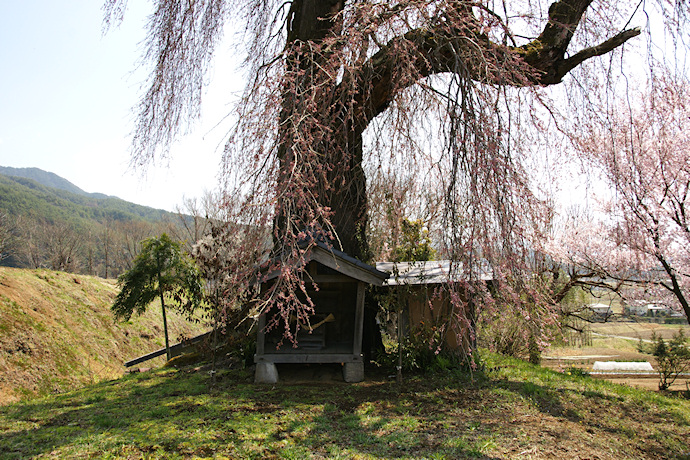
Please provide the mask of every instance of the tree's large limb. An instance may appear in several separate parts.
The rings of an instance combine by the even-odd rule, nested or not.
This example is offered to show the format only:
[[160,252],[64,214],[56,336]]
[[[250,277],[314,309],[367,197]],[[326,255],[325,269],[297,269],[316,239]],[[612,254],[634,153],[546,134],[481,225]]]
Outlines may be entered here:
[[[494,43],[473,24],[471,17],[459,28],[441,31],[431,28],[413,30],[392,40],[373,56],[363,71],[362,80],[370,80],[370,91],[361,93],[358,102],[362,105],[365,124],[386,109],[397,92],[405,82],[409,86],[417,82],[412,79],[408,82],[393,81],[394,70],[397,60],[397,53],[401,46],[415,46],[418,58],[415,63],[420,78],[434,74],[452,72],[480,81],[510,86],[551,85],[560,83],[565,75],[586,60],[609,52],[641,33],[639,28],[627,29],[598,45],[581,50],[570,57],[566,57],[568,46],[582,17],[592,0],[561,0],[552,4],[549,10],[549,19],[539,37],[520,47]],[[517,69],[511,77],[506,68]],[[501,62],[507,65],[496,67]]]
[[639,28],[635,28],[626,30],[596,46],[587,48],[580,51],[571,57],[564,60],[559,66],[555,74],[556,82],[560,82],[563,77],[569,72],[586,60],[596,56],[601,56],[624,44],[629,39],[640,35],[641,31]]

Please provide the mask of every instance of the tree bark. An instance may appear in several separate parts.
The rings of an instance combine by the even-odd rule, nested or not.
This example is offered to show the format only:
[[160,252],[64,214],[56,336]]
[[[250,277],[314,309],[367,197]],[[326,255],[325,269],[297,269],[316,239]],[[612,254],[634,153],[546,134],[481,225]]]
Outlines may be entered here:
[[[637,29],[625,30],[608,40],[567,57],[566,52],[575,30],[592,0],[562,0],[553,3],[549,9],[549,19],[540,36],[521,47],[493,43],[465,2],[458,2],[441,16],[438,24],[404,33],[385,44],[361,66],[344,70],[340,79],[340,69],[328,60],[342,44],[336,39],[342,27],[340,12],[344,10],[345,0],[293,0],[287,17],[286,66],[287,77],[283,94],[278,155],[280,165],[278,206],[274,224],[274,246],[278,251],[286,237],[330,221],[334,247],[364,261],[371,259],[366,233],[368,206],[363,161],[362,134],[372,120],[389,106],[396,94],[427,76],[440,73],[458,73],[463,77],[495,85],[524,86],[557,84],[571,70],[587,59],[607,53],[641,32]],[[415,56],[419,58],[411,61],[414,71],[403,78],[395,71],[401,60],[409,60]],[[295,167],[303,167],[305,161],[309,163],[310,173],[295,182]],[[306,196],[314,201],[311,205],[295,204]],[[315,208],[324,210],[325,214],[314,216]],[[309,188],[308,196],[298,187]],[[305,158],[304,151],[315,151]],[[400,48],[405,48],[405,55],[401,57]]]
[[[288,16],[286,49],[288,53],[287,63],[288,85],[284,92],[280,128],[280,142],[278,156],[280,164],[279,188],[284,185],[285,189],[281,190],[275,223],[274,244],[278,250],[287,233],[313,229],[324,221],[313,215],[313,207],[320,206],[329,217],[332,230],[330,239],[335,248],[361,260],[371,259],[365,232],[367,225],[367,205],[366,180],[363,169],[362,131],[351,122],[347,106],[339,97],[339,86],[327,70],[329,53],[322,47],[324,40],[337,34],[342,23],[335,18],[345,5],[341,0],[297,0],[292,3]],[[294,173],[297,162],[303,171],[298,181],[308,182],[297,186],[310,187],[309,196],[313,198],[312,208],[285,202],[305,191],[291,189],[295,181]],[[300,117],[306,112],[313,123],[305,128]],[[308,170],[304,168],[304,152],[315,151],[307,154]],[[312,100],[316,101],[311,107],[306,105]]]

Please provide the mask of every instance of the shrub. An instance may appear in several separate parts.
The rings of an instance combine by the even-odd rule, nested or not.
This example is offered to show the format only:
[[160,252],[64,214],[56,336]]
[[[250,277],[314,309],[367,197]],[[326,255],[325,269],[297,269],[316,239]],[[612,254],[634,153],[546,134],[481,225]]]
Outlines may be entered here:
[[500,354],[526,360],[533,364],[539,364],[541,359],[541,351],[534,333],[531,332],[529,323],[520,315],[514,315],[501,319],[497,319],[481,324],[481,329],[478,334],[480,341],[480,345]]
[[652,338],[652,343],[646,347],[638,346],[639,349],[641,347],[656,357],[658,370],[660,378],[659,383],[659,390],[666,390],[672,385],[679,375],[690,368],[690,351],[687,346],[687,341],[682,329],[679,329],[668,343],[661,337],[653,333]]
[[[446,370],[459,368],[467,363],[468,358],[463,358],[461,354],[442,349],[438,344],[439,337],[431,336],[418,330],[416,333],[403,337],[401,342],[402,354],[402,371],[409,372],[425,372],[437,370]],[[397,368],[399,357],[399,348],[397,340],[388,339],[383,341],[386,345],[386,351],[380,354],[376,360],[379,365],[393,369]]]

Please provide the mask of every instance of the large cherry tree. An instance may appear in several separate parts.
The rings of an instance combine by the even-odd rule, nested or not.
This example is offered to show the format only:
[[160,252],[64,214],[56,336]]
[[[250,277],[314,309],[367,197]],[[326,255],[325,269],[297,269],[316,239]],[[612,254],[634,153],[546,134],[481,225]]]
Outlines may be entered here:
[[[437,235],[443,244],[442,254],[453,259],[470,283],[489,260],[498,286],[510,286],[504,297],[512,304],[521,304],[527,296],[517,294],[530,280],[521,273],[550,215],[546,202],[531,189],[526,157],[527,133],[545,126],[533,114],[556,109],[543,96],[542,88],[557,85],[582,64],[615,51],[642,31],[629,25],[640,9],[638,4],[621,1],[561,0],[546,4],[523,1],[402,0],[398,1],[295,0],[291,1],[158,0],[150,17],[145,56],[152,64],[148,89],[141,99],[134,135],[134,162],[140,164],[167,153],[177,135],[199,115],[207,69],[226,28],[239,30],[235,38],[245,50],[246,92],[238,107],[236,128],[229,134],[223,167],[230,197],[245,228],[272,228],[273,255],[281,259],[283,267],[298,266],[305,248],[296,244],[306,236],[321,238],[362,261],[374,258],[368,241],[370,187],[375,184],[377,196],[396,196],[385,189],[402,177],[437,192],[428,195],[442,203]],[[284,267],[266,306],[300,310],[302,303],[291,293],[305,289],[302,278]],[[106,22],[117,22],[124,14],[127,0],[106,0]],[[681,16],[686,4],[658,5],[676,19]]]

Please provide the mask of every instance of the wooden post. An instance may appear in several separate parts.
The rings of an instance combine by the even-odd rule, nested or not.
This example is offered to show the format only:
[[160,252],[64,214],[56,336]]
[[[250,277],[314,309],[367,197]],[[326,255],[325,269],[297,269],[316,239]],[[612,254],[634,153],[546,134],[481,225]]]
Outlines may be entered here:
[[157,260],[158,271],[157,275],[158,281],[158,287],[162,310],[162,314],[164,330],[165,339],[166,355],[168,362],[172,358],[170,349],[168,331],[167,323],[166,310],[164,300],[164,295],[163,288],[161,282],[161,267],[160,256]]
[[171,358],[171,354],[169,342],[167,322],[166,313],[166,311],[162,295],[161,296],[161,301],[162,311],[164,330],[165,339],[166,355],[168,362]]
[[398,338],[398,360],[396,378],[396,383],[401,384],[403,379],[402,374],[402,333],[403,325],[402,312],[403,310],[400,304],[400,299],[397,295],[398,313],[398,319],[397,332]]
[[266,322],[265,313],[261,313],[259,317],[258,326],[257,338],[256,349],[256,358],[263,359],[265,351],[265,326]]
[[353,349],[354,359],[358,361],[361,360],[362,345],[363,331],[364,309],[365,291],[366,287],[365,283],[360,281],[357,285],[355,321],[354,340]]
[[162,262],[160,258],[160,251],[156,254],[157,270],[157,274],[158,288],[161,304],[164,330],[167,362],[171,359],[171,352],[169,342],[167,322],[165,305],[164,300],[164,295],[162,283],[162,277],[161,273],[162,269]]

